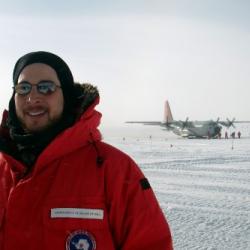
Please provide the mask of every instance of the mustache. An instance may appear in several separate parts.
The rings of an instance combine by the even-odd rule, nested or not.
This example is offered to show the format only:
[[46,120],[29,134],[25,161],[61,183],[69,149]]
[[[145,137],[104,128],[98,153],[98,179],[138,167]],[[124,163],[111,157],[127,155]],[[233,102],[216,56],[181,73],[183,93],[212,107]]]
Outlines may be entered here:
[[36,105],[32,104],[34,105],[28,105],[30,104],[26,105],[23,109],[24,112],[29,112],[42,110],[43,111],[47,111],[48,109],[48,107],[47,106],[38,104]]

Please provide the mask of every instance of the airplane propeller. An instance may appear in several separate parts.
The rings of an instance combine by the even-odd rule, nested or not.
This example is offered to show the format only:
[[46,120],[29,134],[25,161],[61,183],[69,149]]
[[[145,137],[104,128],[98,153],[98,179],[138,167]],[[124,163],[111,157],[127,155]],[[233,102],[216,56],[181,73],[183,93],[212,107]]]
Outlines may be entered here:
[[185,121],[180,121],[182,125],[182,128],[181,129],[183,130],[187,127],[189,118],[187,117]]
[[235,118],[234,118],[230,121],[227,117],[227,123],[228,121],[227,126],[228,128],[232,126],[234,128],[235,128],[234,124]]
[[235,128],[234,124],[235,118],[234,118],[231,120],[230,120],[227,118],[226,120],[228,121],[223,121],[219,122],[220,124],[227,127],[227,128],[231,128],[229,127],[233,126],[231,127]]

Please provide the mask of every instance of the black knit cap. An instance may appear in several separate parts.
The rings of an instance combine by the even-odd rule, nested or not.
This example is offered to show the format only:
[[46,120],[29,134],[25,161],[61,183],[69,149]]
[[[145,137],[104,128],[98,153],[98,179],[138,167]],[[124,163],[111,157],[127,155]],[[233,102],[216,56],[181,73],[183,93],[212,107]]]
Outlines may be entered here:
[[58,56],[52,53],[44,51],[36,51],[38,52],[33,52],[26,54],[20,58],[18,60],[15,65],[13,72],[13,81],[14,85],[17,85],[18,79],[19,76],[23,69],[27,66],[34,63],[42,63],[48,65],[53,68],[56,72],[62,88],[64,99],[64,108],[69,109],[71,109],[73,104],[71,101],[75,99],[74,82],[73,76],[70,69],[64,60]]

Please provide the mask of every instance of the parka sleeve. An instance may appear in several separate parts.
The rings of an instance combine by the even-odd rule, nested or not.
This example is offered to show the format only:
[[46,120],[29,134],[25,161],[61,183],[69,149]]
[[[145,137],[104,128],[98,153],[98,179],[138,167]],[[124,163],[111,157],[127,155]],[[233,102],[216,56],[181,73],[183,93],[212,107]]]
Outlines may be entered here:
[[109,195],[109,221],[112,233],[115,241],[116,249],[123,250],[172,250],[172,240],[169,226],[149,183],[133,160],[129,158],[118,161],[116,166],[113,167],[115,174],[110,174],[111,178],[108,182]]

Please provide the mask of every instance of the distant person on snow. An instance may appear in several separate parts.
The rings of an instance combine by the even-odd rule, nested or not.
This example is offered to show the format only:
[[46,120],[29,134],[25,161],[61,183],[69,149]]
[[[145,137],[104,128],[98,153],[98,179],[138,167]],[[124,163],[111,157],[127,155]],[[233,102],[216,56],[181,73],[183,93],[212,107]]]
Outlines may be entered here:
[[211,134],[209,130],[208,130],[207,134],[207,138],[210,139],[211,139]]
[[31,249],[42,250],[67,249],[110,250],[120,249],[125,250],[172,250],[172,242],[169,227],[149,183],[133,160],[128,156],[117,149],[103,142],[98,127],[102,115],[94,109],[99,102],[99,94],[97,88],[89,84],[75,84],[71,71],[66,63],[59,57],[53,53],[39,51],[29,53],[21,57],[15,64],[13,75],[13,93],[9,103],[9,111],[4,112],[0,130],[0,250],[24,250]]
[[221,135],[222,136],[220,131],[218,134],[218,139],[221,139]]
[[239,139],[241,138],[241,132],[239,130],[237,134]]
[[225,135],[225,139],[228,139],[228,132],[226,130]]
[[235,132],[232,132],[231,135],[232,138],[235,139]]

